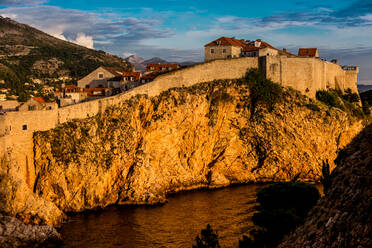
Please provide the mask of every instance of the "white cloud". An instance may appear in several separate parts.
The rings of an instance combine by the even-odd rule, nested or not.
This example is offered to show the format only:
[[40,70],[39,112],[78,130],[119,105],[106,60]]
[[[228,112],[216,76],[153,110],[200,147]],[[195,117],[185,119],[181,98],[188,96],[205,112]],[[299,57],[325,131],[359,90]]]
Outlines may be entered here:
[[75,40],[71,40],[72,42],[85,47],[92,49],[94,48],[94,43],[93,38],[92,36],[88,36],[83,33],[78,33],[76,38]]
[[127,52],[124,52],[123,54],[124,58],[126,58],[130,56],[135,55],[135,54]]

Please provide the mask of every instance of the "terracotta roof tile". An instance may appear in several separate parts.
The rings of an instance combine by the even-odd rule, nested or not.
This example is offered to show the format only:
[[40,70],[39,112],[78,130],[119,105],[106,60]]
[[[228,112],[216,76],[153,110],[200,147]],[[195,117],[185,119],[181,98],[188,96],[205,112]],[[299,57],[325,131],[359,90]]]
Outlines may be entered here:
[[300,48],[298,54],[298,56],[307,57],[316,57],[317,52],[317,48]]
[[141,72],[123,72],[122,75],[122,77],[135,77],[135,80],[133,81],[139,81],[141,77]]
[[209,46],[226,45],[236,46],[240,47],[245,46],[244,42],[241,41],[234,38],[224,37],[222,37],[218,39],[205,45],[205,47]]
[[[148,64],[146,67],[146,72],[155,71],[159,71],[159,72],[163,71],[162,68],[166,68],[168,70],[174,70],[179,68],[181,67],[177,64]],[[151,68],[152,67],[155,69],[151,70]]]
[[46,103],[44,99],[41,97],[32,97],[33,100],[41,104],[44,103]]

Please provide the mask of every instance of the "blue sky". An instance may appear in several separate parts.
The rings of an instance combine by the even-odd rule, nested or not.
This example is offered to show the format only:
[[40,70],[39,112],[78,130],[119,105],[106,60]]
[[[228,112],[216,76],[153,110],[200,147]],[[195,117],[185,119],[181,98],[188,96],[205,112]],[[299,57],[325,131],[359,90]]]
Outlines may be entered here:
[[321,57],[328,59],[338,58],[341,64],[357,65],[361,67],[359,82],[365,84],[372,84],[372,0],[329,0],[317,1],[297,0],[279,1],[275,0],[257,1],[237,0],[233,1],[209,0],[159,0],[155,1],[145,0],[128,1],[78,0],[73,1],[63,0],[0,0],[0,15],[28,24],[59,38],[64,39],[89,47],[106,51],[123,57],[132,54],[147,58],[157,56],[172,61],[201,61],[203,57],[203,45],[221,36],[233,36],[238,38],[253,39],[260,38],[279,48],[286,48],[296,54],[299,47],[319,47]]

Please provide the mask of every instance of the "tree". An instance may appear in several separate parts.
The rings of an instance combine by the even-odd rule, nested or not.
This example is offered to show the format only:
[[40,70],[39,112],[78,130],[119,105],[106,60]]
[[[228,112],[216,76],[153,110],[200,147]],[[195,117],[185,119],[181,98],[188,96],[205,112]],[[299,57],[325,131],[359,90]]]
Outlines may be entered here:
[[218,236],[216,232],[215,233],[209,224],[208,224],[206,228],[201,231],[201,237],[197,236],[195,240],[196,241],[196,245],[193,245],[193,248],[220,248],[219,242],[218,240]]

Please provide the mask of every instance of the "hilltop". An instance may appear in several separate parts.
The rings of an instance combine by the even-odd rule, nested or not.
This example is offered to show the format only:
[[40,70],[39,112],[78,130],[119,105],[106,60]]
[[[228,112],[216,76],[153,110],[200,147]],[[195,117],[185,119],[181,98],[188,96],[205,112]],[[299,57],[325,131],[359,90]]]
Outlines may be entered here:
[[86,75],[101,65],[119,67],[129,71],[132,69],[132,65],[124,59],[117,56],[111,55],[103,51],[99,51],[91,49],[66,41],[56,38],[30,26],[22,24],[8,18],[0,17],[0,86],[14,90],[13,94],[19,95],[19,93],[24,92],[24,82],[53,83],[61,81],[74,81],[79,79]]

